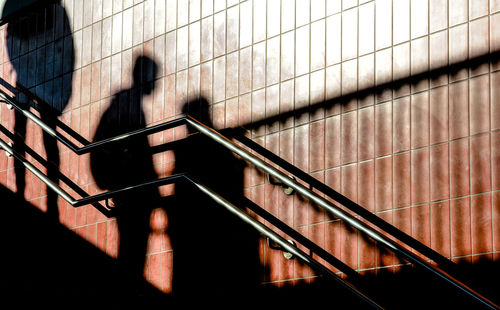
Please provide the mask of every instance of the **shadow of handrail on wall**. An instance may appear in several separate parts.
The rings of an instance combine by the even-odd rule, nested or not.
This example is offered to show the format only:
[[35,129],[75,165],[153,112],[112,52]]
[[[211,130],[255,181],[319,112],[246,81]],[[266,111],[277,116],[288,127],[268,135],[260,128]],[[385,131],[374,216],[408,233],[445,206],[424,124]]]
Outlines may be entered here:
[[[361,216],[385,231],[390,233],[411,247],[417,250],[440,265],[440,267],[451,272],[456,272],[456,265],[450,260],[420,242],[382,219],[362,206],[353,201],[322,182],[263,147],[249,138],[240,130],[235,130],[231,132],[231,138],[235,139],[253,151],[259,154],[308,184],[311,189],[316,189],[348,209]],[[374,242],[368,238],[369,242]]]
[[[34,109],[38,112],[45,112],[44,115],[57,115],[56,111],[52,107],[41,98],[24,86],[18,81],[15,87],[11,85],[4,79],[0,76],[0,86],[5,87],[5,89],[13,94],[20,93],[24,94],[29,100],[28,102],[30,107]],[[57,127],[74,139],[83,145],[87,145],[91,143],[69,126],[56,117],[54,117],[53,121]],[[53,112],[50,111],[54,110]]]
[[364,98],[369,95],[380,93],[388,89],[397,89],[403,85],[412,85],[426,79],[433,79],[445,74],[454,74],[463,69],[474,69],[485,63],[500,63],[500,51],[496,51],[475,58],[450,64],[449,65],[414,74],[402,79],[394,80],[371,87],[361,89],[319,102],[311,103],[307,106],[273,115],[267,115],[263,118],[253,120],[247,123],[239,124],[239,126],[249,129],[254,129],[277,122],[285,122],[287,119],[300,116],[306,113],[313,113],[323,108],[327,109],[336,104],[349,102],[350,100],[358,98]]
[[[57,178],[65,184],[72,190],[77,194],[82,197],[86,197],[91,196],[86,192],[78,185],[65,175],[59,170],[55,169],[57,174]],[[30,147],[28,145],[24,145],[25,152],[33,158],[37,162],[42,165],[45,169],[56,168],[53,164],[48,161]],[[101,203],[98,202],[90,204],[94,207],[107,217],[112,217],[113,215],[108,208],[104,207]],[[2,125],[0,125],[0,132],[4,134],[7,137],[13,141],[15,135]]]
[[[267,115],[260,119],[254,119],[247,123],[241,123],[237,126],[248,129],[254,129],[277,122],[285,122],[288,118],[297,117],[306,113],[313,113],[321,109],[327,109],[336,104],[348,102],[353,99],[360,98],[364,98],[369,95],[376,94],[388,89],[396,89],[404,85],[412,85],[426,79],[433,79],[445,74],[454,74],[463,69],[472,69],[486,63],[500,63],[500,51],[496,51],[475,58],[450,64],[449,65],[414,74],[402,79],[394,80],[371,87],[361,89],[319,102],[311,103],[309,105],[289,111],[281,112],[274,115]],[[0,76],[0,86],[4,87],[9,91],[13,93],[21,92],[30,99],[30,106],[39,111],[45,109],[51,109],[50,105],[23,85],[18,82],[15,88]],[[92,143],[86,139],[60,120],[56,119],[56,125],[62,130],[84,146]]]

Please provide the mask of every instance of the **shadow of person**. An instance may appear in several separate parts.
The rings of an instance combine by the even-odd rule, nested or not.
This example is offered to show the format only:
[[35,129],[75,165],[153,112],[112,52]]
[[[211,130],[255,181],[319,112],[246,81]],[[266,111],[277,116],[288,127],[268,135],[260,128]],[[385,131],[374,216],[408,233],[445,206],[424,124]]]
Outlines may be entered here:
[[[148,236],[150,231],[149,222],[151,212],[157,205],[159,197],[159,189],[150,187],[142,189],[123,193],[113,198],[114,207],[119,233],[119,244],[117,261],[123,273],[124,287],[128,292],[141,294],[143,288],[139,286],[142,279],[147,248]],[[138,136],[110,144],[91,153],[90,158],[90,164],[92,173],[97,186],[105,190],[115,190],[158,178],[153,166],[152,156],[147,136]],[[151,58],[144,56],[138,56],[135,61],[133,71],[133,87],[115,94],[109,107],[104,113],[96,131],[93,141],[98,141],[140,129],[145,127],[142,106],[142,97],[151,94],[154,88],[154,79],[158,70],[157,64]]]
[[[173,268],[172,293],[174,297],[185,297],[195,291],[198,296],[211,297],[232,297],[245,295],[249,296],[250,291],[255,290],[258,284],[260,271],[259,248],[259,236],[253,229],[189,184],[179,181],[175,186],[176,206],[167,206],[168,225],[167,230],[173,250]],[[215,142],[200,134],[193,133],[186,138],[177,142],[174,149],[175,159],[174,173],[187,173],[210,188],[235,205],[240,206],[243,196],[243,176],[244,162],[236,158],[232,153]],[[190,115],[211,127],[208,103],[203,100],[184,104],[183,113]]]
[[[17,89],[26,89],[37,93],[43,101],[37,102],[36,107],[42,119],[50,128],[55,129],[57,117],[61,115],[68,104],[72,93],[72,82],[75,59],[75,53],[72,33],[67,13],[60,1],[42,1],[37,5],[28,7],[12,17],[7,16],[11,11],[19,6],[19,0],[7,0],[2,11],[2,17],[9,21],[7,28],[7,52],[15,74],[15,84]],[[43,132],[43,142],[47,159],[50,164],[47,168],[47,176],[57,184],[60,161],[57,141],[51,136]],[[14,147],[20,154],[26,154],[24,145],[26,136],[27,118],[17,110],[14,115],[14,129],[16,137],[14,141]],[[26,172],[24,166],[17,161],[15,165],[16,187],[18,198],[23,199],[26,186],[25,176]],[[47,215],[56,220],[59,218],[56,193],[48,189],[47,194]],[[15,96],[20,105],[27,110],[32,104],[24,92],[17,92]]]

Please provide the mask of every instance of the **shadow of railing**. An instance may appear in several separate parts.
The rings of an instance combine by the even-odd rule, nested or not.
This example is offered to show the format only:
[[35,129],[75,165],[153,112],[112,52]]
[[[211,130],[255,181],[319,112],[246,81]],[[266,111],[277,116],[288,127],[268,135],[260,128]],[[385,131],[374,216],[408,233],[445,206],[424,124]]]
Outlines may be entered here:
[[424,245],[419,241],[385,221],[373,213],[366,209],[317,179],[268,150],[252,140],[245,136],[244,132],[234,130],[231,136],[256,153],[277,165],[308,184],[311,190],[316,189],[334,200],[356,214],[361,216],[385,231],[388,232],[412,248],[417,249],[423,254],[432,259],[444,269],[455,272],[456,266],[452,261],[442,256],[431,248]]
[[[50,115],[58,115],[59,113],[46,102],[41,98],[24,86],[18,81],[16,83],[16,87],[12,86],[4,79],[0,76],[0,86],[4,87],[8,91],[15,95],[16,94],[21,93],[27,97],[29,106],[39,113],[43,112],[46,117]],[[90,142],[69,126],[56,117],[55,116],[52,120],[56,127],[60,129],[76,141],[82,145],[86,145],[90,144]]]
[[[57,178],[65,184],[72,190],[82,198],[91,196],[87,192],[83,190],[80,186],[73,182],[72,180],[56,168]],[[34,160],[40,164],[47,170],[50,166],[54,168],[53,164],[45,159],[39,154],[30,147],[26,145],[23,147],[27,154],[31,156]],[[98,210],[104,215],[108,217],[112,217],[113,215],[109,208],[104,207],[100,202],[90,204]],[[13,141],[15,135],[2,125],[0,125],[0,132],[4,134],[7,137]]]
[[315,102],[303,107],[282,113],[283,112],[273,115],[267,115],[263,118],[259,119],[252,119],[251,122],[239,124],[239,126],[248,129],[255,129],[265,125],[269,125],[278,122],[285,122],[288,118],[297,117],[307,113],[314,113],[321,109],[329,109],[334,105],[348,102],[354,99],[362,99],[369,95],[378,94],[388,89],[392,90],[397,89],[404,85],[413,85],[423,80],[430,79],[434,79],[446,74],[452,75],[464,69],[473,69],[478,67],[483,64],[490,63],[496,64],[500,62],[500,51],[496,51],[491,53],[437,68],[414,74],[404,78],[394,80],[371,87],[354,91],[320,102]]

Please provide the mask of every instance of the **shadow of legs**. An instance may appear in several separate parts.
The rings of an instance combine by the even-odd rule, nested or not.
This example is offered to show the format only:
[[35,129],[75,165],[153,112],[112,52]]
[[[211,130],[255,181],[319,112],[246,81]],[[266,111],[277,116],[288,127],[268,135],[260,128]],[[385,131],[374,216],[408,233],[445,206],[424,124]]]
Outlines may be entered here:
[[[57,184],[59,181],[58,174],[59,176],[59,169],[60,163],[59,150],[57,145],[57,141],[51,136],[44,132],[43,137],[44,145],[48,162],[50,163],[47,167],[47,176],[53,181]],[[49,189],[47,191],[47,214],[51,219],[55,220],[59,220],[58,199],[57,193]],[[43,117],[46,124],[55,129],[55,123],[54,119],[47,117]]]

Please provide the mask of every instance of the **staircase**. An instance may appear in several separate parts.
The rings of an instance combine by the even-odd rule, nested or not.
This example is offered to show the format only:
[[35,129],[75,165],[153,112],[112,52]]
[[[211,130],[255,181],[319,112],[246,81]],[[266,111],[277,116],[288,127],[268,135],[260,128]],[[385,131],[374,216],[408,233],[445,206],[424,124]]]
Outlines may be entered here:
[[[352,229],[364,235],[374,244],[394,253],[405,262],[398,273],[385,274],[382,270],[377,276],[365,275],[353,269],[258,205],[248,199],[234,195],[234,191],[219,187],[216,182],[211,188],[207,175],[196,175],[196,169],[117,188],[95,195],[89,195],[75,184],[71,186],[80,197],[75,197],[44,173],[6,141],[0,140],[0,146],[12,157],[41,180],[48,188],[75,208],[91,204],[108,217],[125,217],[124,212],[112,204],[126,199],[135,201],[148,200],[142,196],[154,192],[156,188],[171,184],[180,189],[175,196],[164,198],[175,202],[171,212],[178,212],[179,216],[195,216],[201,212],[199,224],[204,225],[205,216],[213,216],[212,212],[217,212],[224,221],[224,227],[214,227],[218,234],[227,234],[228,244],[222,246],[238,248],[250,239],[240,238],[249,229],[267,240],[269,248],[281,251],[290,259],[295,259],[310,267],[318,277],[318,281],[309,286],[284,287],[280,289],[264,286],[254,290],[250,286],[236,289],[234,294],[250,296],[261,294],[272,294],[278,296],[307,296],[310,300],[329,299],[333,292],[337,299],[331,304],[338,304],[340,298],[351,306],[355,303],[362,307],[381,309],[456,307],[474,309],[500,309],[497,305],[485,296],[498,299],[498,294],[486,280],[474,281],[474,286],[489,294],[484,296],[462,280],[473,280],[475,274],[484,274],[478,264],[465,273],[465,269],[362,207],[244,136],[236,130],[217,131],[188,115],[153,126],[80,146],[47,124],[37,115],[21,105],[6,92],[0,91],[0,98],[38,126],[47,134],[78,155],[110,150],[155,133],[185,125],[193,132],[189,139],[190,146],[195,141],[200,141],[204,152],[214,152],[218,155],[229,153],[254,166],[267,176],[273,186],[280,187],[289,195],[297,195],[324,210],[333,218],[340,219]],[[96,273],[107,283],[121,277],[115,272],[128,264],[116,266],[113,260],[88,249],[73,237],[63,237],[68,234],[55,223],[50,223],[51,230],[40,229],[45,233],[38,235],[40,250],[67,262],[75,254],[83,267],[82,272],[90,283]],[[6,207],[10,205],[8,218],[24,218],[27,213],[34,224],[28,227],[37,227],[45,221],[42,216],[8,190],[1,188]],[[202,239],[178,247],[199,247],[201,257],[210,257],[214,263],[225,258],[214,258]],[[57,270],[60,265],[47,260],[38,265],[32,265],[34,273],[43,272],[37,279],[52,277],[52,269],[44,269],[43,265],[51,265]],[[70,258],[64,258],[57,241],[44,247],[44,240],[57,240],[65,238],[65,243],[75,247]],[[187,198],[193,201],[216,205],[220,209],[200,210],[182,200]],[[111,282],[98,287],[88,285],[98,295],[110,287],[124,287]],[[175,149],[181,141],[175,141],[162,146],[160,150]],[[4,236],[20,227],[15,222],[6,226]],[[208,175],[214,179],[226,176],[225,172],[215,170]],[[70,282],[72,277],[61,273],[58,284]],[[143,293],[156,294],[155,290],[141,283]],[[104,262],[92,265],[90,274],[85,267],[89,260]],[[189,231],[177,224],[177,234],[189,234]],[[174,292],[177,283],[189,287],[190,283],[174,279]],[[80,290],[73,286],[59,285],[58,289]],[[486,273],[495,272],[495,266],[486,266]],[[190,152],[187,157],[195,159],[197,155]],[[78,256],[79,252],[88,253],[89,257]],[[15,260],[8,259],[5,264],[15,264]],[[187,259],[189,264],[196,265],[196,261]],[[8,136],[8,132],[3,126],[2,131]],[[237,256],[227,261],[237,261]],[[32,232],[26,231],[30,237]]]

